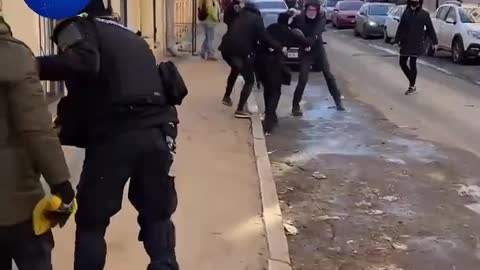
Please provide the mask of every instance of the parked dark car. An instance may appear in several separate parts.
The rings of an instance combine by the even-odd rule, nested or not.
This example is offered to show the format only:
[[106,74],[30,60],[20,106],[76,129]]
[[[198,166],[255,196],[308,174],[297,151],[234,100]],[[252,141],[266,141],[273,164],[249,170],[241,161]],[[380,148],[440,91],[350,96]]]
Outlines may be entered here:
[[364,3],[361,1],[341,1],[337,3],[332,16],[332,25],[337,28],[351,28],[355,27],[356,21],[356,16],[359,10]]
[[372,37],[384,37],[384,27],[388,12],[395,6],[393,4],[383,3],[365,3],[359,11],[356,17],[356,25],[354,29],[355,36],[361,35],[360,36],[365,39]]

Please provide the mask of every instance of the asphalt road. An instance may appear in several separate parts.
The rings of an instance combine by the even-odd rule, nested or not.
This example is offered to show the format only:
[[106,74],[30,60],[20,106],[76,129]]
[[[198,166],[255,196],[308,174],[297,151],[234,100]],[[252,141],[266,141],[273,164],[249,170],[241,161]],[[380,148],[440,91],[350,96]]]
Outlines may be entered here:
[[410,127],[414,134],[424,138],[463,148],[478,154],[480,153],[480,146],[476,139],[480,133],[480,122],[476,120],[480,115],[480,66],[477,62],[464,66],[452,63],[447,57],[424,57],[419,62],[419,75],[417,83],[419,92],[416,96],[407,97],[403,95],[408,84],[399,67],[395,47],[384,43],[383,40],[365,40],[353,37],[352,30],[343,30],[339,31],[331,29],[325,35],[331,65],[333,70],[340,79],[344,80],[350,93],[362,101],[375,107],[397,125]]
[[[285,220],[299,230],[288,237],[294,270],[399,270],[476,269],[480,256],[480,244],[477,229],[480,225],[480,171],[478,167],[480,148],[477,142],[480,126],[477,120],[480,115],[480,86],[475,81],[480,69],[479,65],[459,66],[444,58],[425,58],[420,61],[418,84],[419,94],[412,96],[404,96],[408,84],[399,67],[394,47],[384,44],[382,40],[364,40],[354,37],[350,30],[338,31],[333,30],[326,33],[327,51],[332,69],[346,97],[347,112],[337,112],[331,108],[333,102],[329,96],[321,73],[313,74],[303,100],[305,115],[301,118],[290,117],[290,105],[295,82],[289,87],[285,86],[278,112],[280,121],[279,129],[267,138],[273,170],[276,180]],[[261,93],[255,92],[261,108]]]

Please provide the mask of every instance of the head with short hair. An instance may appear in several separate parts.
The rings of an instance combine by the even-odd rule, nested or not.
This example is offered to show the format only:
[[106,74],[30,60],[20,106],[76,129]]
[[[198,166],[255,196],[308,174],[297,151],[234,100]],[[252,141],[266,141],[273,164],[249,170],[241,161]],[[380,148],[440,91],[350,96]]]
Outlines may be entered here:
[[86,13],[93,17],[108,16],[112,15],[113,11],[111,5],[111,0],[91,0],[89,4],[80,12],[82,13]]

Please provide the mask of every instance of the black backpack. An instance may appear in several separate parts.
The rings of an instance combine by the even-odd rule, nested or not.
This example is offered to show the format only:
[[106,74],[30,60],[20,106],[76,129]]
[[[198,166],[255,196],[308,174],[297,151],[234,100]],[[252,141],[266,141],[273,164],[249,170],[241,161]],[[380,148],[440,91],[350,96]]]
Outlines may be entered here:
[[170,61],[166,61],[168,62],[163,62],[158,65],[157,68],[160,77],[161,77],[163,85],[164,93],[168,104],[172,106],[181,105],[183,100],[188,94],[188,90],[186,85],[182,77],[174,63]]

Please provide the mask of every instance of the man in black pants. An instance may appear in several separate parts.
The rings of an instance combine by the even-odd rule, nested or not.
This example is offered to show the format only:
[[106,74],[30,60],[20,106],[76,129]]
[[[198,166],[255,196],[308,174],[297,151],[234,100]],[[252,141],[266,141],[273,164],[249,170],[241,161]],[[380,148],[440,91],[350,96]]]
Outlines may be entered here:
[[343,105],[340,92],[338,88],[334,77],[330,70],[329,64],[322,38],[322,34],[325,30],[326,18],[320,7],[319,1],[315,0],[311,0],[305,4],[305,11],[301,14],[295,17],[291,25],[294,28],[300,29],[306,37],[312,43],[312,47],[303,48],[300,51],[300,56],[299,77],[298,84],[295,90],[292,107],[292,114],[295,116],[302,116],[303,114],[300,105],[306,85],[308,83],[310,68],[316,61],[320,61],[324,77],[331,95],[334,100],[338,111],[344,111],[345,109]]
[[[107,250],[105,235],[111,218],[121,210],[125,184],[130,180],[128,198],[138,212],[137,220],[140,226],[139,238],[150,258],[148,270],[179,270],[175,253],[175,229],[171,217],[177,207],[177,195],[175,191],[174,179],[170,172],[175,150],[176,126],[178,122],[176,109],[171,104],[156,66],[155,58],[147,43],[138,35],[112,19],[111,7],[106,8],[101,0],[92,0],[82,14],[61,22],[54,31],[53,39],[59,48],[59,54],[37,58],[41,79],[65,82],[69,92],[59,105],[59,124],[61,128],[60,139],[66,142],[65,134],[76,135],[75,132],[65,132],[66,126],[81,125],[78,132],[83,132],[81,137],[70,141],[71,145],[85,148],[85,159],[78,187],[78,206],[74,266],[73,270],[102,270],[105,265]],[[72,121],[72,114],[77,121]]]
[[406,95],[414,95],[417,91],[416,87],[417,69],[417,57],[423,55],[425,51],[425,30],[426,28],[426,33],[431,40],[434,46],[434,50],[436,49],[438,42],[437,38],[429,13],[422,8],[423,0],[408,0],[406,9],[402,16],[396,35],[394,44],[399,44],[400,48],[400,58],[399,60],[401,68],[409,81],[409,87],[405,94]]
[[[270,134],[278,124],[278,118],[276,112],[281,95],[281,90],[282,84],[289,84],[291,77],[290,72],[283,62],[285,56],[280,52],[270,52],[269,48],[260,44],[256,57],[256,69],[258,72],[260,80],[264,87],[265,117],[263,123],[264,131]],[[267,28],[267,32],[277,41],[283,46],[288,47],[307,47],[311,46],[308,40],[304,37],[302,33],[298,33],[289,28],[288,24],[290,19],[295,13],[288,11],[283,13],[279,14],[277,23],[272,24]]]
[[235,117],[240,118],[250,118],[250,113],[245,108],[247,100],[252,90],[255,81],[254,68],[254,53],[258,42],[262,42],[271,48],[277,51],[281,51],[282,47],[277,42],[270,38],[266,31],[260,12],[253,3],[247,2],[237,17],[230,26],[227,32],[224,36],[221,44],[219,48],[225,61],[230,65],[231,71],[228,77],[226,89],[222,102],[228,106],[233,106],[231,96],[235,82],[239,74],[243,76],[245,83],[243,87],[237,109],[235,113]]

